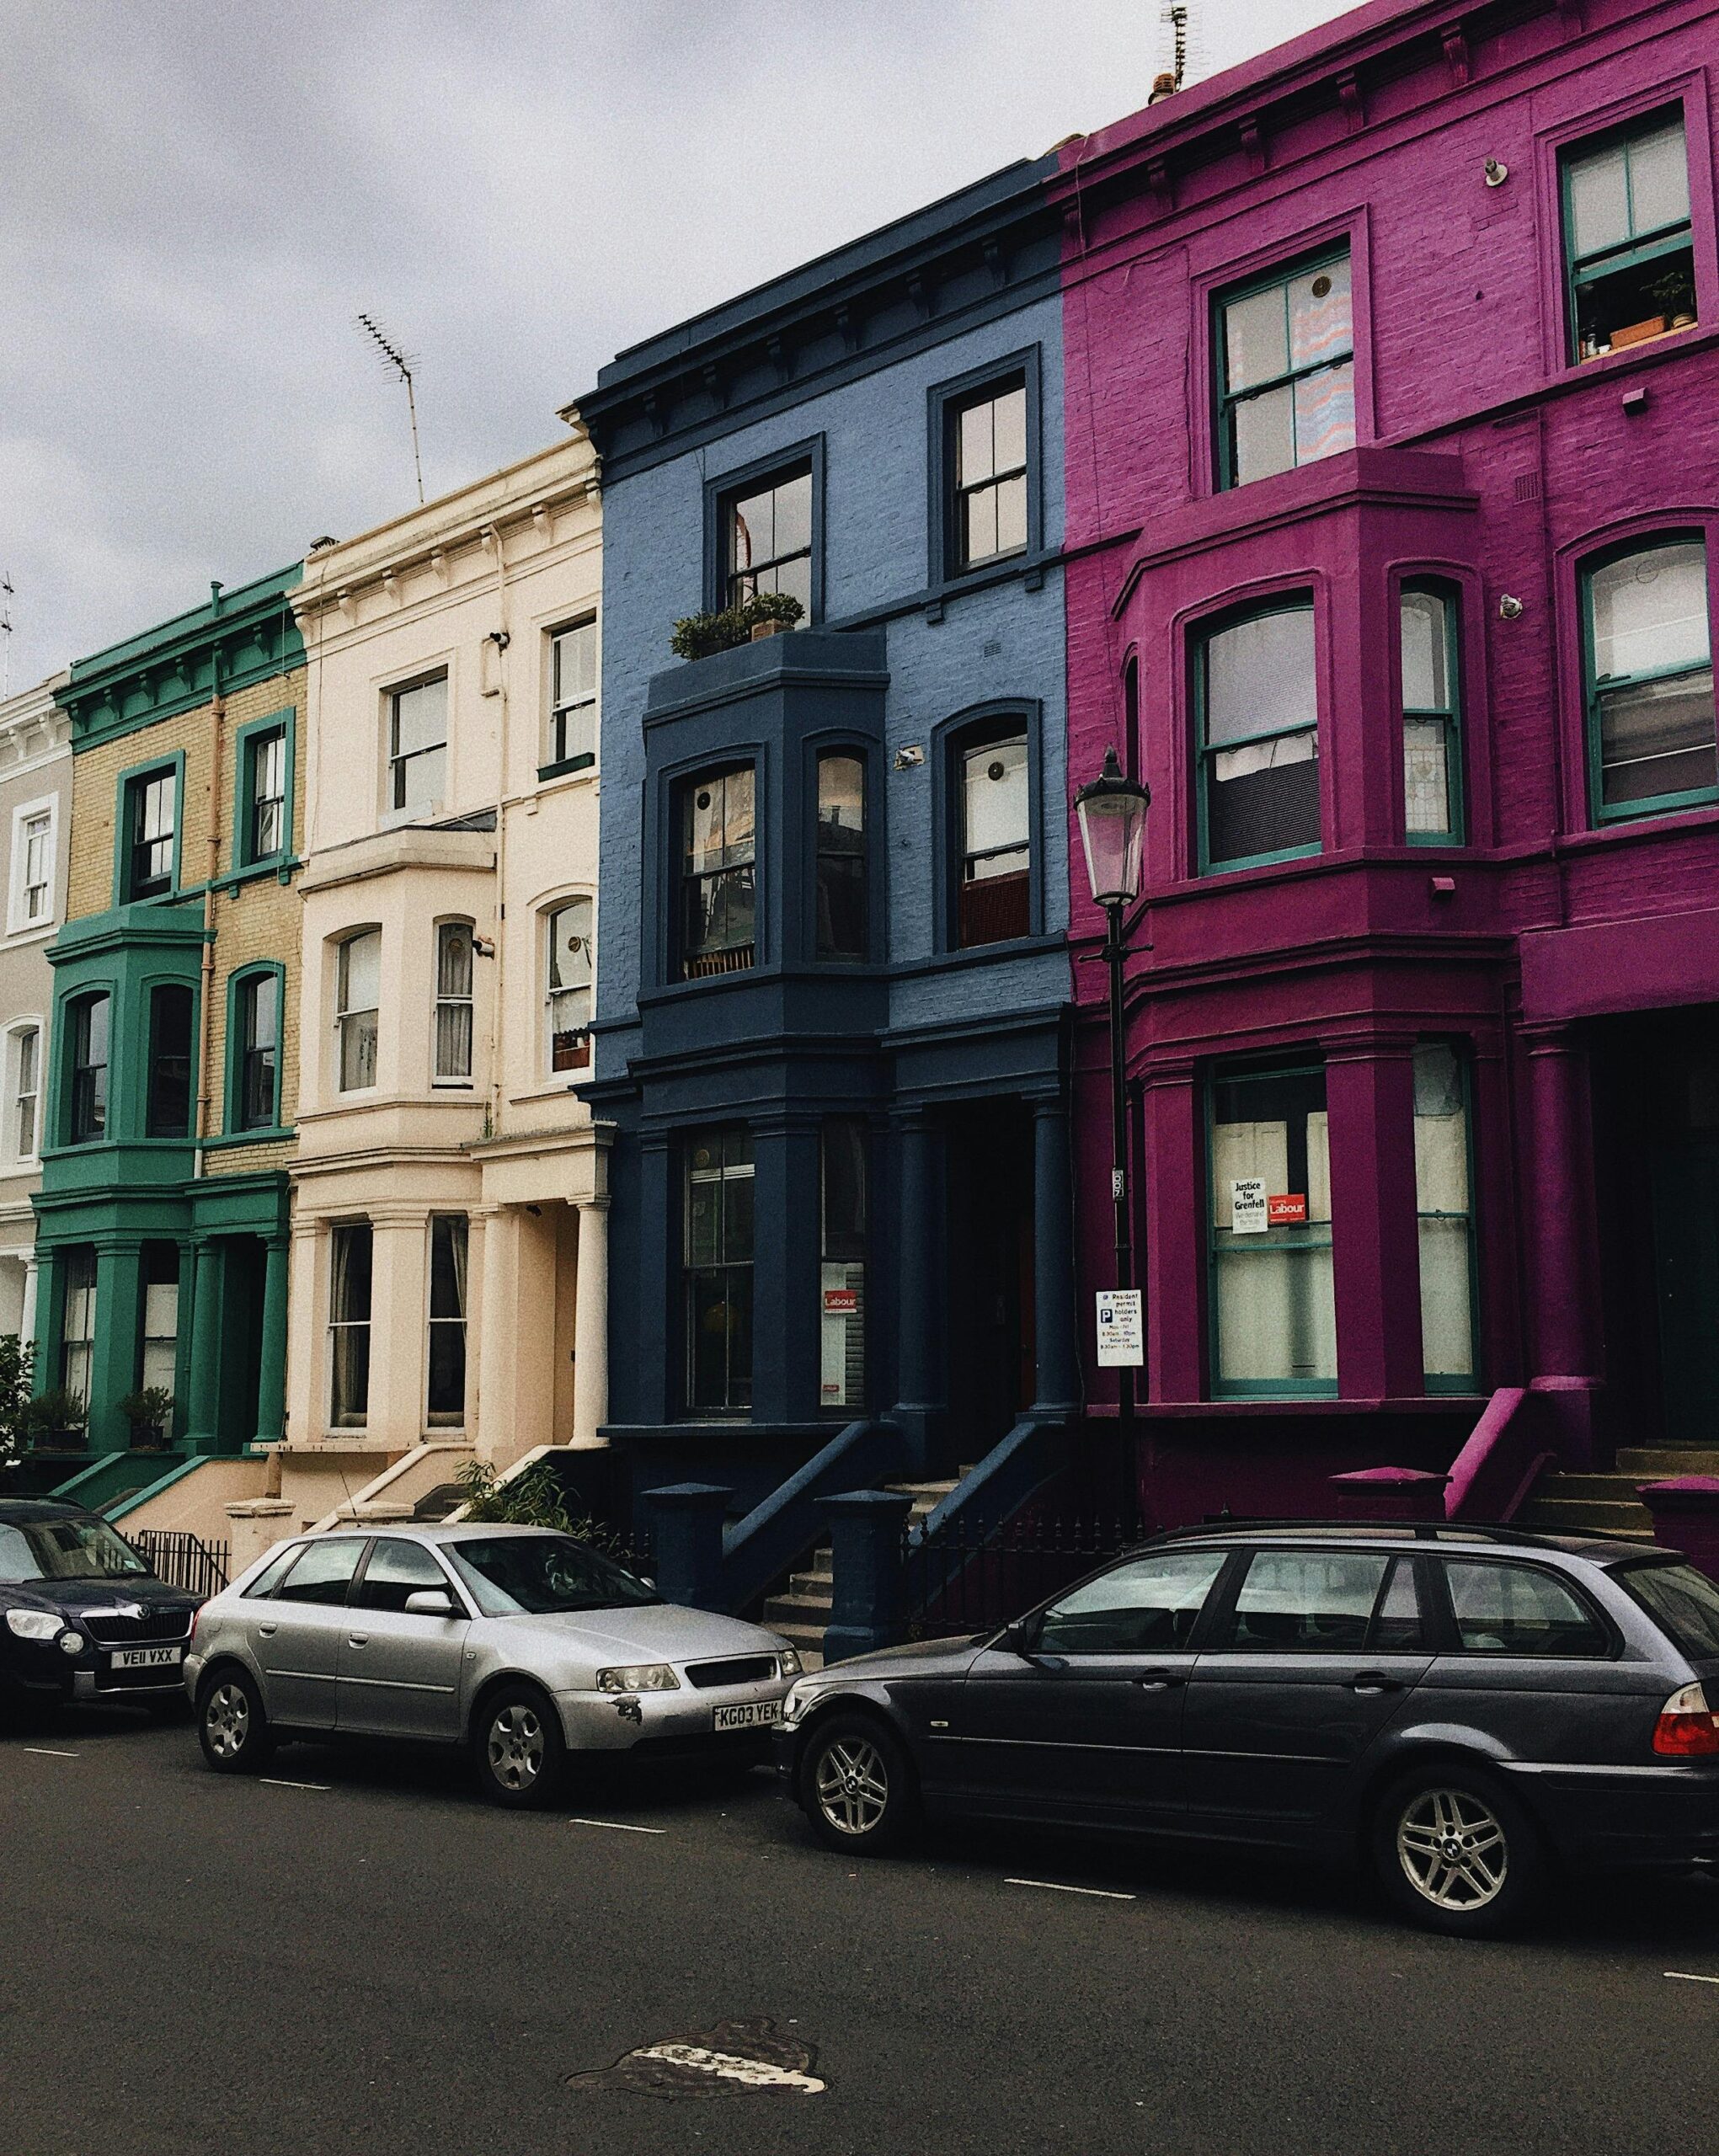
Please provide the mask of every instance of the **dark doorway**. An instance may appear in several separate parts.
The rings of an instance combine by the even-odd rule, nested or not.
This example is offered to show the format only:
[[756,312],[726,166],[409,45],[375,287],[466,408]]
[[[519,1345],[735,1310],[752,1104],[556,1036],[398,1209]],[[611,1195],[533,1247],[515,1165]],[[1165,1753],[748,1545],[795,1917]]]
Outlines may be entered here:
[[948,1152],[949,1453],[944,1472],[978,1461],[1011,1428],[1034,1395],[1033,1277],[1033,1159],[1031,1118],[1020,1102],[965,1104],[950,1116]]
[[220,1369],[216,1427],[222,1450],[235,1452],[257,1438],[263,1329],[265,1251],[260,1238],[243,1236],[222,1240]]
[[1652,1168],[1654,1250],[1667,1440],[1673,1444],[1719,1445],[1719,1042],[1710,1033],[1670,1045],[1659,1068],[1661,1111]]

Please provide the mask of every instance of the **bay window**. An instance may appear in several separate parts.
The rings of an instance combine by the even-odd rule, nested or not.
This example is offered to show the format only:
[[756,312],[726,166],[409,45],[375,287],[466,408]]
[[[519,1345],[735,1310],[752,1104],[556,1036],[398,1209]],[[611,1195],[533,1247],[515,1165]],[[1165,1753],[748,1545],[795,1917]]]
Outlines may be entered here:
[[427,1414],[431,1427],[459,1426],[464,1422],[467,1370],[467,1224],[465,1215],[435,1215],[430,1221]]
[[65,1282],[61,1326],[59,1384],[88,1408],[91,1403],[93,1363],[97,1319],[97,1259],[94,1247],[80,1245],[67,1251],[64,1258]]
[[1427,1390],[1473,1390],[1476,1374],[1474,1246],[1466,1067],[1455,1049],[1445,1043],[1423,1043],[1414,1051],[1414,1129],[1423,1370]]
[[140,1386],[145,1390],[158,1388],[170,1394],[175,1392],[179,1330],[179,1252],[174,1243],[152,1241],[143,1246],[142,1326]]
[[336,1028],[338,1086],[341,1091],[367,1089],[376,1084],[382,935],[379,930],[367,930],[349,937],[339,946],[337,958]]
[[686,1404],[691,1412],[740,1413],[750,1406],[752,1386],[754,1222],[754,1165],[751,1132],[741,1125],[696,1132],[686,1141],[684,1156],[683,1286],[686,1329]]
[[1401,592],[1399,612],[1402,712],[1405,832],[1410,843],[1460,843],[1464,834],[1455,596],[1439,585],[1411,584]]
[[472,1076],[474,955],[473,932],[469,921],[447,921],[437,925],[433,1078],[439,1083],[468,1083]]
[[104,1135],[107,1107],[110,1016],[110,999],[105,993],[80,998],[71,1007],[68,1138],[71,1144],[93,1142]]
[[1203,636],[1197,647],[1194,675],[1202,870],[1233,868],[1319,851],[1321,828],[1318,757],[1318,702],[1314,612],[1305,600],[1247,615]]
[[817,760],[816,878],[816,955],[821,958],[864,958],[868,952],[865,762],[858,755],[841,751],[820,755]]
[[1325,1070],[1321,1064],[1216,1075],[1209,1086],[1209,1153],[1213,1390],[1218,1395],[1328,1395],[1337,1389],[1332,1241]]
[[1600,822],[1665,812],[1719,799],[1719,768],[1706,547],[1699,535],[1680,535],[1641,544],[1589,567],[1583,579],[1588,696],[1588,750],[1593,812]]
[[708,775],[682,786],[680,932],[681,977],[690,979],[749,969],[755,963],[756,839],[755,768],[749,763]]
[[372,1270],[372,1230],[368,1221],[335,1225],[332,1235],[329,1318],[330,1423],[338,1428],[362,1427],[366,1422],[370,1367]]
[[553,1073],[589,1068],[591,1058],[590,1030],[594,979],[593,900],[579,896],[547,915],[547,1015],[549,1065]]

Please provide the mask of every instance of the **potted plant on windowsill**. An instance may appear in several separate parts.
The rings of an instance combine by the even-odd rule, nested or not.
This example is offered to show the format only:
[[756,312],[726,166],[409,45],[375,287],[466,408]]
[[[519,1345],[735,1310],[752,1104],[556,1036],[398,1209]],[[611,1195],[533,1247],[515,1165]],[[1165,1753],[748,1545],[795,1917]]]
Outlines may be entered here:
[[62,1387],[50,1389],[32,1401],[27,1412],[27,1426],[36,1449],[71,1452],[81,1450],[88,1414],[87,1406],[74,1394]]
[[132,1449],[139,1451],[161,1451],[167,1444],[174,1396],[165,1388],[153,1385],[129,1394],[118,1401],[119,1411],[131,1426]]
[[685,617],[675,622],[670,647],[676,656],[691,662],[791,628],[802,618],[804,610],[799,600],[783,593],[761,593],[736,606]]
[[1674,329],[1692,326],[1696,323],[1695,285],[1692,272],[1684,267],[1673,268],[1648,287],[1649,296],[1662,308],[1662,318]]
[[755,642],[793,628],[800,621],[804,611],[799,600],[782,591],[756,594],[740,611],[748,627],[750,640]]

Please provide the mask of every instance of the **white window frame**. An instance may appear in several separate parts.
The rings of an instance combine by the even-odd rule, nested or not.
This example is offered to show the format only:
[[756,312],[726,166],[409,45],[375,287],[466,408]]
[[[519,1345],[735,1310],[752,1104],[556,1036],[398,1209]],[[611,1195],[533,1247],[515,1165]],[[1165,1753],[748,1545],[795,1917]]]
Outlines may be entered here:
[[[12,936],[46,933],[55,926],[57,912],[56,889],[59,797],[49,796],[19,805],[13,809],[8,885],[8,933]],[[33,819],[45,814],[48,819],[45,868],[46,912],[33,916],[25,912],[25,825]]]
[[[595,613],[558,623],[546,632],[544,676],[547,692],[547,711],[542,761],[546,766],[558,766],[587,755],[594,765],[599,743],[601,678],[601,654],[598,618]],[[589,698],[557,699],[557,670],[559,639],[581,630],[590,630],[592,638],[593,686]],[[591,744],[589,750],[574,750],[571,757],[556,755],[557,721],[562,713],[586,710],[590,712]]]
[[[442,814],[450,796],[450,767],[454,701],[452,667],[446,659],[404,679],[388,682],[382,688],[382,829],[426,820]],[[444,688],[444,731],[440,743],[430,748],[408,750],[403,757],[396,753],[399,698],[439,682]],[[440,789],[435,798],[414,805],[396,805],[395,796],[400,784],[398,773],[412,763],[430,754],[442,757]]]
[[[477,1059],[476,1005],[477,931],[474,921],[469,916],[452,915],[435,920],[432,947],[433,991],[431,1004],[430,1068],[432,1086],[470,1091],[474,1087]],[[467,1067],[464,1073],[443,1072],[439,1066],[442,1008],[462,1006],[468,1011]],[[470,985],[464,997],[443,994],[441,987],[441,960],[444,934],[451,929],[464,929],[468,939]]]
[[[28,1014],[13,1021],[4,1030],[4,1140],[0,1142],[0,1158],[9,1166],[23,1169],[37,1167],[40,1158],[46,1038],[46,1026],[41,1017]],[[19,1082],[23,1038],[33,1033],[36,1041],[33,1121],[34,1146],[26,1152],[18,1146],[19,1112],[22,1099]]]
[[[333,1022],[333,1060],[331,1096],[343,1097],[374,1093],[380,1081],[380,1004],[382,993],[382,929],[377,924],[350,928],[334,939]],[[369,935],[376,937],[376,1003],[348,1006],[345,1001],[350,947]],[[373,1075],[369,1086],[344,1086],[345,1042],[349,1023],[367,1014],[375,1020],[372,1043]]]
[[557,990],[553,985],[552,941],[557,919],[579,904],[590,907],[589,937],[592,979],[588,991],[591,1018],[595,1016],[595,894],[574,889],[541,903],[539,910],[540,927],[538,938],[540,961],[542,965],[542,1030],[540,1049],[543,1080],[550,1085],[583,1081],[569,1079],[569,1071],[589,1074],[592,1064],[590,1041],[590,1017],[586,1020],[586,1062],[569,1066],[568,1070],[557,1070],[554,1065],[554,1010],[556,995],[571,991]]

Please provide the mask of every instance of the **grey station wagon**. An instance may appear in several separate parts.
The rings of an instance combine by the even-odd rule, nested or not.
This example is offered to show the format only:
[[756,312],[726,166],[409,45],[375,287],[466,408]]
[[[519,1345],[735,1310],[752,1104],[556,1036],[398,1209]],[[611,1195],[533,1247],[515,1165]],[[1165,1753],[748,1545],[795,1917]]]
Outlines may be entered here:
[[184,1670],[206,1762],[219,1772],[256,1772],[286,1738],[385,1737],[467,1747],[483,1793],[504,1806],[534,1805],[550,1796],[569,1753],[699,1755],[742,1763],[763,1753],[799,1658],[780,1636],[736,1619],[665,1604],[649,1585],[587,1545],[549,1529],[475,1524],[318,1534],[285,1544],[200,1609]]
[[1398,1908],[1433,1928],[1461,1935],[1500,1932],[1526,1911],[1554,1866],[1687,1868],[1719,1856],[1719,1588],[1676,1557],[1623,1542],[1483,1529],[1288,1526],[1179,1533],[1141,1548],[992,1636],[899,1647],[827,1668],[795,1683],[777,1738],[778,1760],[818,1836],[846,1854],[898,1847],[921,1811],[1129,1829],[1367,1860]]

